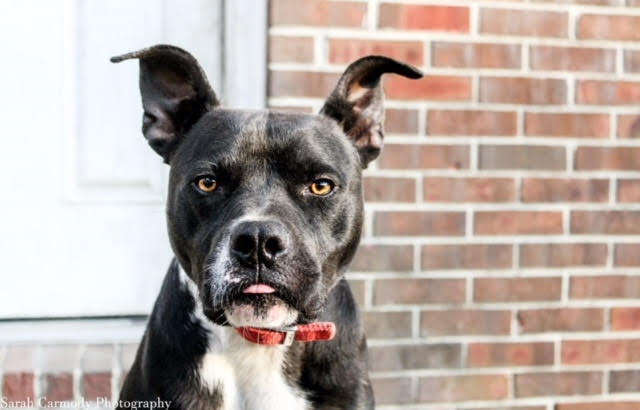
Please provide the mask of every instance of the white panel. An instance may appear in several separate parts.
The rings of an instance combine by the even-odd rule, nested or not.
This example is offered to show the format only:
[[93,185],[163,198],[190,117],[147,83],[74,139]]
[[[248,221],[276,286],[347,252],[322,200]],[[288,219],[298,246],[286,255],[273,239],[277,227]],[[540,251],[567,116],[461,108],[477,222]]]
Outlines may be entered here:
[[219,2],[190,0],[185,2],[144,0],[70,0],[59,2],[30,0],[2,4],[0,15],[0,36],[20,40],[6,42],[0,72],[0,86],[9,98],[0,99],[0,110],[10,121],[5,121],[3,136],[3,169],[0,179],[4,192],[9,192],[0,215],[0,258],[3,262],[0,291],[0,318],[126,315],[149,313],[172,255],[167,237],[163,197],[167,168],[148,146],[140,131],[142,110],[138,87],[138,64],[134,60],[116,65],[109,63],[110,56],[159,43],[173,43],[192,51],[204,61],[205,70],[219,74],[220,47]]
[[[148,46],[163,40],[163,26],[162,9],[157,9],[158,2],[151,0],[130,2],[119,0],[101,1],[67,0],[65,10],[65,26],[64,57],[65,85],[64,90],[66,166],[65,182],[68,199],[75,201],[85,200],[100,201],[108,200],[161,202],[165,169],[148,148],[140,133],[141,107],[137,81],[137,63],[114,65],[108,62],[110,56]],[[140,21],[145,22],[141,31]]]
[[[134,1],[77,1],[76,28],[75,34],[76,58],[68,63],[77,65],[75,89],[76,93],[78,180],[83,185],[105,185],[152,186],[150,175],[160,174],[162,169],[156,158],[151,157],[140,135],[141,112],[139,92],[136,86],[138,67],[134,61],[116,66],[108,62],[110,56],[137,49],[162,40],[163,35],[161,14],[149,19],[149,12],[159,3],[154,0],[138,0]],[[142,21],[144,29],[140,30]]]

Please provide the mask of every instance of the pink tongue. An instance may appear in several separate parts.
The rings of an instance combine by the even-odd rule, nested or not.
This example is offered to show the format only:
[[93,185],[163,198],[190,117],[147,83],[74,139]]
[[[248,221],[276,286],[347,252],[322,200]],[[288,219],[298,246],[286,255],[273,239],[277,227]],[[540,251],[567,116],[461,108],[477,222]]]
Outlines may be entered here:
[[244,289],[243,293],[248,294],[266,294],[275,292],[275,289],[267,285],[263,284],[254,284]]

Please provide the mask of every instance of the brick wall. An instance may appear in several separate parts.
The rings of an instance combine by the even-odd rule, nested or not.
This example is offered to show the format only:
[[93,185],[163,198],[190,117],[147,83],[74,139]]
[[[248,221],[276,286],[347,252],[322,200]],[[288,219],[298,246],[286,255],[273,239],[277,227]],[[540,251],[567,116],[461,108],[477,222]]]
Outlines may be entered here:
[[380,407],[437,409],[534,410],[640,410],[640,206],[640,145],[634,139],[640,136],[640,2],[631,0],[521,1],[408,0],[332,1],[271,0],[269,106],[316,113],[347,63],[365,54],[383,54],[420,66],[427,75],[419,82],[387,77],[387,134],[385,151],[366,173],[367,216],[363,246],[349,276],[363,311],[369,338],[375,389]]

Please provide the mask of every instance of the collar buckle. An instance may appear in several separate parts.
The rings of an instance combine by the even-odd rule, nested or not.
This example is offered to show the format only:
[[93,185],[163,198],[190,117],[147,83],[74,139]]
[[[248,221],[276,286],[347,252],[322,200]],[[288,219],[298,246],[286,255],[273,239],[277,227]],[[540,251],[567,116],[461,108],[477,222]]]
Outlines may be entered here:
[[297,330],[297,326],[291,326],[289,327],[284,328],[281,330],[285,333],[285,337],[282,343],[283,345],[288,346],[292,345],[295,339],[295,335]]

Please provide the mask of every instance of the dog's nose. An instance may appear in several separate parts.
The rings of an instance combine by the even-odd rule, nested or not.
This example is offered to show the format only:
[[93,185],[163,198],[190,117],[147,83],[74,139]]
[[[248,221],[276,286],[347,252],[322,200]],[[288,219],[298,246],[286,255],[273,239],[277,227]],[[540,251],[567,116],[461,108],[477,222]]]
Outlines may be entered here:
[[260,263],[267,265],[273,264],[277,258],[286,252],[288,241],[288,236],[286,230],[283,225],[275,221],[246,221],[237,225],[233,231],[231,237],[231,253],[240,262],[253,267]]

